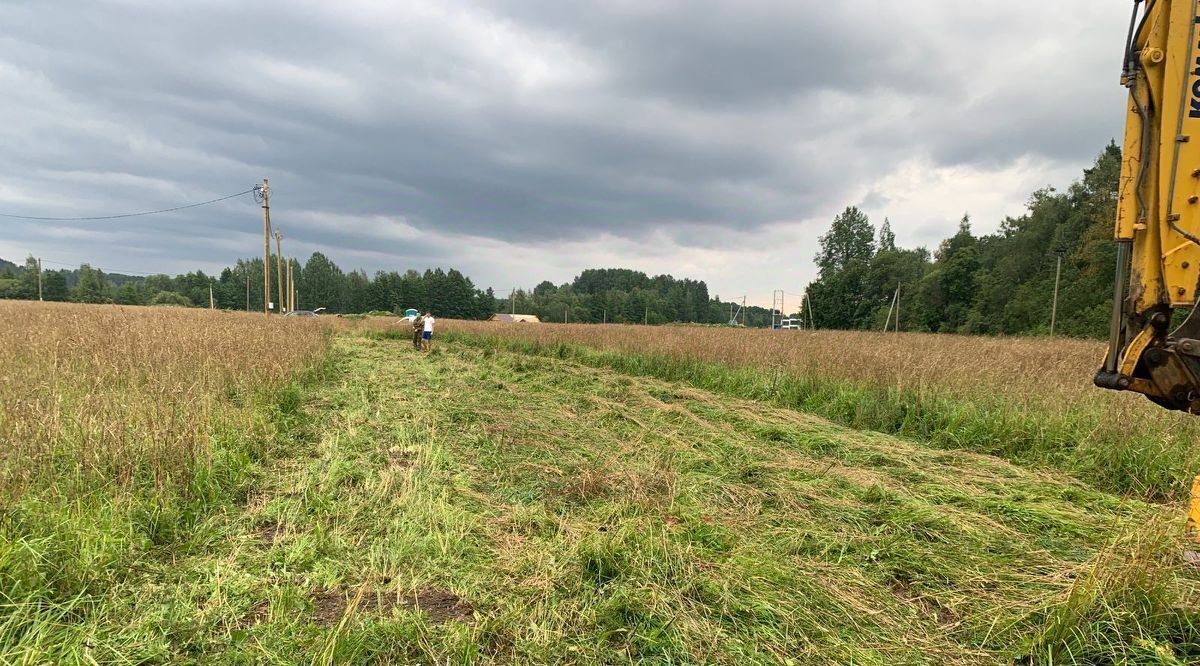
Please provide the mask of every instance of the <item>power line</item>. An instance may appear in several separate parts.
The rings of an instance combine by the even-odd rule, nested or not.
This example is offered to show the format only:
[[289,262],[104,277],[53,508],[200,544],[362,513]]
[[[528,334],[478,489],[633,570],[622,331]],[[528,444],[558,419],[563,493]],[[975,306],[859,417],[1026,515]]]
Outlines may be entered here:
[[82,221],[116,219],[144,216],[171,212],[203,206],[234,198],[243,195],[257,192],[259,185],[248,190],[202,202],[184,205],[158,210],[111,215],[97,216],[65,217],[54,217],[32,216],[0,213],[0,217],[42,221]]

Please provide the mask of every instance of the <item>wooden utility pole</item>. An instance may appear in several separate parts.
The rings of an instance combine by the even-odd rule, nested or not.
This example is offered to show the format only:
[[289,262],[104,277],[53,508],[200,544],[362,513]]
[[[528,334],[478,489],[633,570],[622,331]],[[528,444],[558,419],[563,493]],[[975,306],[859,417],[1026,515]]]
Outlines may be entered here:
[[898,283],[895,298],[896,317],[895,326],[895,332],[900,332],[900,300],[901,284]]
[[269,201],[270,193],[268,179],[264,178],[261,190],[264,227],[263,226],[264,238],[263,285],[264,283],[263,296],[264,314],[270,314],[270,305],[269,301],[270,295],[269,270],[270,246],[270,232]]
[[42,270],[42,261],[40,257],[37,259],[38,277],[38,291],[39,301],[43,301],[43,293]]
[[885,324],[883,328],[883,332],[887,331],[891,323],[892,314],[896,306],[896,299],[898,295],[898,288],[896,293],[894,291],[893,300],[889,306],[889,310],[887,316],[885,320]]
[[247,312],[250,312],[250,286],[248,266],[249,267],[248,261],[243,264],[243,269],[245,284],[245,307]]
[[284,300],[284,288],[282,268],[283,257],[281,249],[281,233],[277,228],[274,233],[277,246],[276,266],[277,270],[277,281],[278,309],[281,314],[287,309]]
[[1050,336],[1053,337],[1055,333],[1057,304],[1061,270],[1063,251],[1057,251],[1056,273],[1052,303],[1052,317],[1050,327]]
[[286,279],[287,281],[287,302],[288,312],[295,311],[294,293],[293,260],[289,259],[287,263]]

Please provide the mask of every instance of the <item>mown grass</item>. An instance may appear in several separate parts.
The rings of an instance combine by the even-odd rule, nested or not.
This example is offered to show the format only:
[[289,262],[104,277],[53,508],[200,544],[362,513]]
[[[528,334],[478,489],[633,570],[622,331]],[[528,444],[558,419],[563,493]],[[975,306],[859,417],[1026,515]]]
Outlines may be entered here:
[[[426,356],[410,352],[401,335],[338,339],[340,378],[314,397],[325,429],[312,450],[253,505],[244,523],[274,525],[279,534],[264,555],[247,550],[231,559],[240,571],[271,570],[256,586],[241,588],[240,609],[266,603],[266,615],[223,660],[257,649],[277,663],[298,663],[317,650],[341,663],[702,663],[883,664],[1080,663],[1184,664],[1200,656],[1200,639],[1193,614],[1194,574],[1178,566],[1178,517],[1166,508],[1104,494],[1066,476],[1030,471],[990,456],[934,449],[885,435],[850,430],[804,414],[653,379],[631,377],[570,362],[452,344]],[[453,594],[473,609],[469,618],[438,622],[425,613],[361,603],[361,599],[405,599],[431,589]],[[346,601],[340,618],[321,624],[318,600],[331,589]]]
[[524,353],[557,357],[637,375],[660,378],[812,412],[851,427],[902,435],[941,447],[958,448],[1002,456],[1012,461],[1065,470],[1101,488],[1156,500],[1182,499],[1200,468],[1200,425],[1194,417],[1167,412],[1132,394],[1115,394],[1092,387],[1091,377],[1102,349],[1089,342],[1031,339],[1001,340],[948,336],[823,332],[812,333],[619,326],[527,326],[455,321],[446,335]]

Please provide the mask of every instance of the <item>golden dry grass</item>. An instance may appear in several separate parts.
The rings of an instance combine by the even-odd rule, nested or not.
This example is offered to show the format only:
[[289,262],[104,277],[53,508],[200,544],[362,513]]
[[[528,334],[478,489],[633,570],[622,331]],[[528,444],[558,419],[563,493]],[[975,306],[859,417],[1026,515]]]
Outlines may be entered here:
[[313,321],[194,309],[129,307],[0,301],[0,319],[5,333],[0,358],[0,493],[12,497],[32,485],[65,489],[109,484],[128,485],[139,480],[161,485],[172,479],[189,477],[210,454],[210,443],[223,432],[252,432],[259,426],[255,412],[237,406],[260,389],[276,385],[321,355],[327,344],[323,326]]
[[1107,402],[1123,412],[1139,412],[1162,419],[1162,411],[1131,395],[1124,396],[1094,389],[1091,379],[1104,353],[1103,345],[1093,341],[1040,338],[1010,338],[852,331],[781,331],[693,326],[573,325],[551,324],[532,325],[495,322],[445,321],[445,330],[516,337],[546,344],[570,342],[613,351],[659,354],[682,359],[712,361],[734,367],[781,368],[791,373],[819,375],[875,385],[993,393],[1022,404],[1055,404],[1066,408],[1079,403]]

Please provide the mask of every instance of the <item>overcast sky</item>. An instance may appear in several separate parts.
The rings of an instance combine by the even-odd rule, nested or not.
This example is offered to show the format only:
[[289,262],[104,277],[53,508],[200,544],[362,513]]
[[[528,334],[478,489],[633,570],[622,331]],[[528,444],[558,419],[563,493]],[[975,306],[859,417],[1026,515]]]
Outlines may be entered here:
[[[168,207],[246,190],[265,176],[272,182],[272,221],[282,230],[287,254],[326,253],[345,269],[460,268],[482,287],[532,286],[544,278],[563,283],[586,267],[626,267],[706,280],[713,294],[769,305],[773,288],[799,293],[813,276],[817,238],[845,205],[862,206],[876,224],[889,217],[900,244],[936,246],[968,211],[978,232],[993,230],[1005,215],[1019,215],[1034,188],[1067,186],[1121,130],[1123,89],[1116,82],[1130,3],[1126,0],[977,0],[703,1],[609,0],[593,3],[534,0],[475,2],[210,0],[196,1],[2,0],[0,4],[0,213],[58,217],[102,215]],[[261,255],[261,210],[247,197],[162,216],[87,222],[0,221],[0,256],[18,262],[30,253],[70,265],[85,261],[113,271],[176,272],[219,269],[240,257]]]

